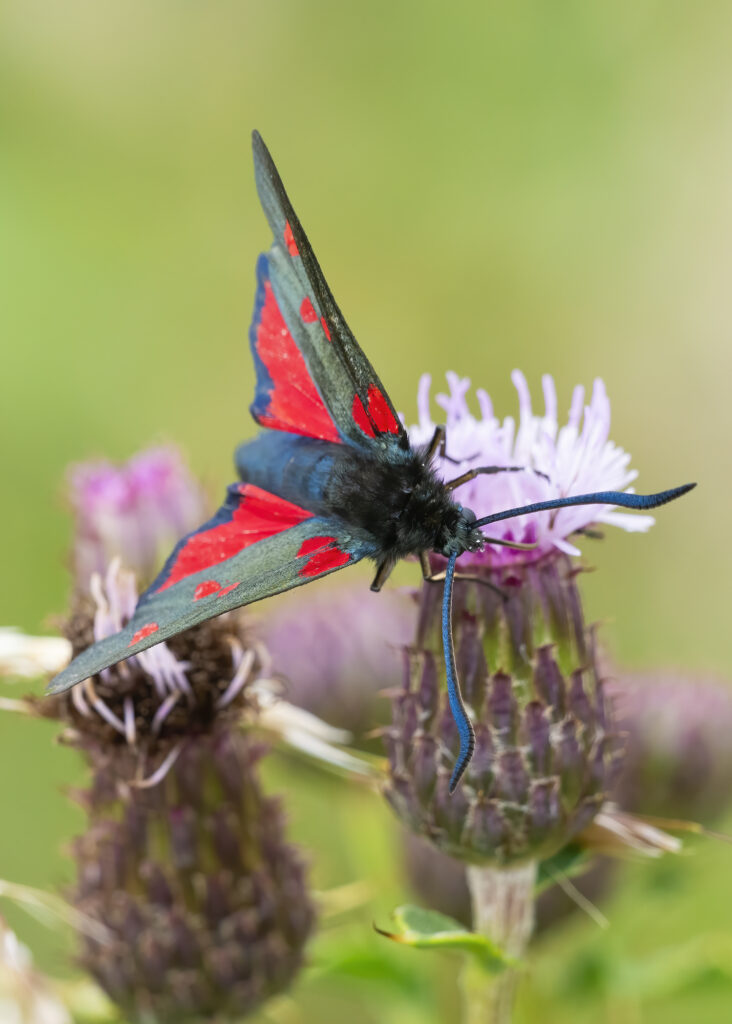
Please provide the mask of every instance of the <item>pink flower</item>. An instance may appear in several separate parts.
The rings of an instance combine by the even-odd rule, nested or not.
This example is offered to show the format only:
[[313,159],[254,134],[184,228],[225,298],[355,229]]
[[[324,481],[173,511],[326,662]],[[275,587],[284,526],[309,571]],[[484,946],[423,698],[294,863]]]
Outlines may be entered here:
[[[475,393],[481,417],[473,416],[465,399],[471,382],[448,372],[449,395],[438,394],[435,401],[444,410],[447,433],[446,458],[436,460],[439,475],[449,481],[478,466],[526,467],[522,471],[479,476],[454,491],[459,501],[480,517],[514,507],[586,492],[628,489],[637,474],[629,468],[630,455],[609,440],[610,406],[602,380],[596,379],[589,404],[584,405],[584,388],[578,385],[574,391],[566,424],[558,426],[556,387],[550,374],[543,377],[544,415],[534,414],[526,378],[516,369],[511,376],[520,400],[518,427],[513,417],[498,421],[488,394],[480,388]],[[596,525],[614,525],[629,531],[645,531],[655,522],[652,516],[621,512],[614,506],[593,505],[571,507],[536,513],[493,524],[485,530],[491,537],[538,545],[531,551],[518,551],[490,544],[480,553],[462,556],[462,567],[469,561],[496,567],[534,561],[555,550],[577,556],[580,552],[569,538],[578,531]],[[418,395],[419,423],[408,430],[413,445],[427,445],[436,429],[430,413],[430,376],[421,377]]]
[[202,490],[192,476],[179,452],[173,447],[155,447],[140,452],[119,466],[106,461],[91,461],[71,466],[68,477],[71,502],[76,516],[76,530],[74,560],[77,580],[85,589],[93,572],[104,573],[110,561],[117,556],[143,580],[153,575],[170,549],[179,538],[196,527],[205,517],[205,503]]

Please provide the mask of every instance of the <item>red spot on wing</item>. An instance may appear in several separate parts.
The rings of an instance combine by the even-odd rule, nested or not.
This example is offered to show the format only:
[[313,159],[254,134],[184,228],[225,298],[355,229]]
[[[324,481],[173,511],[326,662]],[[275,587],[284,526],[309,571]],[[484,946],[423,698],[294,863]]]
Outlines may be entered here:
[[[312,513],[251,484],[242,484],[237,488],[241,499],[235,507],[229,520],[219,522],[192,535],[183,543],[167,578],[158,591],[162,591],[191,575],[220,563],[236,555],[246,548],[290,528],[311,517]],[[235,584],[218,592],[219,596],[234,588]],[[205,581],[201,586],[209,585],[212,581]]]
[[310,554],[314,551],[318,551],[325,547],[329,546],[335,543],[335,538],[331,536],[315,536],[304,541],[297,553],[297,557],[301,557]]
[[368,392],[368,414],[378,432],[399,434],[399,424],[384,395],[375,385],[370,385]]
[[320,320],[324,333],[328,341],[332,340],[330,331],[327,323],[325,317],[321,317]]
[[351,554],[338,548],[336,538],[331,536],[316,536],[303,542],[298,552],[298,557],[310,556],[307,561],[299,570],[299,576],[315,577],[329,570],[340,567],[348,563],[352,558]]
[[306,296],[303,300],[300,307],[300,315],[304,323],[313,323],[317,318],[317,314],[309,297]]
[[293,257],[299,256],[299,252],[289,222],[286,223],[283,235],[284,241],[290,255]]
[[[256,332],[256,351],[272,381],[269,403],[264,412],[257,411],[256,418],[261,426],[288,431],[311,437],[337,442],[341,440],[335,425],[310,375],[302,355],[285,323],[269,281],[264,281],[265,298]],[[313,320],[317,316],[313,308]]]
[[352,417],[357,426],[368,436],[375,437],[374,429],[369,419],[365,408],[359,395],[355,393],[352,406]]
[[145,625],[136,631],[128,646],[134,646],[149,636],[157,632],[159,628],[158,624],[154,622],[150,622]]
[[355,423],[367,436],[375,437],[377,433],[387,433],[398,434],[400,426],[385,397],[376,385],[371,384],[367,392],[368,408],[365,407],[359,395],[355,394],[352,406],[352,415]]
[[194,600],[198,600],[216,593],[221,590],[221,584],[214,580],[209,580],[199,584],[196,588],[194,594]]

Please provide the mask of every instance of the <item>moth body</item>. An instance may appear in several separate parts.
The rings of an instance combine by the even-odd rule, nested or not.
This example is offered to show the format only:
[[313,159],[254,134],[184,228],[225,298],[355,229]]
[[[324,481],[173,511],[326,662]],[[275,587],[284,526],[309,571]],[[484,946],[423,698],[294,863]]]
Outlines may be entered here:
[[379,458],[355,445],[331,442],[278,431],[266,431],[253,441],[241,445],[236,451],[236,467],[242,481],[258,486],[317,515],[339,520],[359,539],[372,559],[392,563],[410,555],[433,551],[445,555],[479,549],[483,542],[481,532],[471,528],[476,516],[454,501],[444,483],[437,477],[424,452],[420,449],[392,450],[390,459]]

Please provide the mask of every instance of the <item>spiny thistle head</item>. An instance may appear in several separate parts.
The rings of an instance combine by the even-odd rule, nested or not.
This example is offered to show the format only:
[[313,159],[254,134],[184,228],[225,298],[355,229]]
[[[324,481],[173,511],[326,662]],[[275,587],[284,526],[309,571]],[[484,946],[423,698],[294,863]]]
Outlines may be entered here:
[[501,595],[482,582],[456,582],[453,621],[457,666],[476,737],[475,753],[459,788],[450,796],[449,781],[458,748],[458,736],[444,690],[438,615],[439,587],[424,584],[421,619],[414,646],[405,651],[404,683],[393,696],[392,726],[384,734],[391,767],[386,796],[404,822],[448,853],[465,861],[503,865],[549,856],[590,822],[606,798],[617,770],[619,746],[608,717],[591,644],[585,630],[573,568],[565,556],[554,556],[550,561],[512,570],[513,582],[500,578],[505,592]]
[[[445,692],[440,623],[441,588],[430,582],[424,584],[415,643],[406,651],[403,685],[393,694],[393,719],[385,736],[391,769],[386,795],[402,821],[446,852],[467,862],[503,865],[549,856],[590,823],[611,790],[620,757],[620,745],[608,714],[592,636],[586,627],[571,554],[578,553],[569,536],[598,522],[645,530],[653,519],[590,506],[529,515],[489,527],[495,539],[534,544],[527,552],[488,543],[484,551],[460,557],[454,592],[453,629],[458,675],[475,735],[475,752],[458,789],[450,796],[450,778],[458,750],[458,736]],[[474,419],[464,398],[468,383],[450,374],[451,396],[437,396],[447,415],[447,457],[437,469],[448,480],[478,466],[523,467],[476,478],[456,490],[456,496],[479,517],[504,509],[585,491],[625,488],[633,478],[627,455],[608,441],[609,407],[602,383],[597,381],[583,420],[581,388],[575,391],[567,425],[558,428],[556,396],[552,379],[544,377],[545,416],[534,416],[524,376],[514,373],[521,408],[518,432],[512,419],[497,421],[486,393],[479,392],[482,420]],[[420,424],[409,432],[413,443],[425,443],[434,430],[429,411],[429,380],[423,379],[420,391]],[[477,577],[469,582],[458,577],[462,572]],[[434,570],[445,564],[434,556]]]

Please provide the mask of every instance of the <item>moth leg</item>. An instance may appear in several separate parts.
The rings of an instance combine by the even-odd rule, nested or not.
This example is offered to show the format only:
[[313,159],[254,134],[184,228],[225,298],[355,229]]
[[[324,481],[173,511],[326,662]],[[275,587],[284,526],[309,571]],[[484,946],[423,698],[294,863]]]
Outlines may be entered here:
[[434,433],[426,452],[425,459],[425,464],[429,464],[439,450],[440,457],[444,457],[444,453],[446,433],[446,428],[439,424],[435,429]]
[[486,543],[502,546],[518,550],[527,551],[536,549],[538,545],[536,542],[526,543],[511,541],[500,538],[493,538],[483,534]]
[[[419,556],[424,582],[433,583],[444,582],[446,575],[445,571],[432,574],[428,553],[425,551],[421,551]],[[455,574],[453,578],[457,581],[473,581],[485,586],[492,590],[505,601],[508,595],[502,590],[482,577],[465,574]]]
[[457,460],[447,455],[446,448],[446,426],[438,425],[435,429],[434,433],[426,452],[424,463],[428,465],[437,453],[441,458],[457,466],[460,460]]
[[[475,582],[490,589],[504,601],[508,600],[508,594],[496,585],[479,576],[466,574],[456,574],[453,579],[457,582]],[[444,571],[424,579],[426,583],[435,583],[444,582],[446,575]]]
[[472,480],[481,475],[497,474],[503,472],[531,471],[540,476],[548,481],[549,479],[545,474],[524,466],[488,466],[484,467],[478,467],[470,470],[445,485],[445,489],[450,491]]
[[600,540],[604,539],[604,532],[588,527],[583,527],[574,531],[577,535],[581,535],[591,539]]
[[389,559],[385,559],[377,566],[377,572],[370,587],[371,591],[375,592],[379,592],[393,570],[395,563]]

